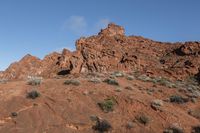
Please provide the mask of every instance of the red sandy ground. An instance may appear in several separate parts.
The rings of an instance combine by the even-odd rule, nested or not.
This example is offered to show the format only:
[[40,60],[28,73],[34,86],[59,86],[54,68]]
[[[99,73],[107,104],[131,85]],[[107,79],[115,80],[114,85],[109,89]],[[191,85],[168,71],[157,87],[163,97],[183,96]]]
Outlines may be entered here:
[[[191,128],[200,124],[199,120],[188,114],[188,110],[200,107],[199,100],[195,103],[190,102],[181,104],[172,103],[165,101],[170,96],[173,94],[178,94],[183,95],[183,93],[178,91],[177,88],[168,88],[160,85],[156,85],[151,82],[146,82],[139,80],[128,80],[124,77],[117,78],[118,81],[122,90],[120,92],[116,91],[117,86],[109,85],[103,82],[96,84],[88,81],[86,77],[82,75],[77,77],[82,84],[78,86],[68,85],[63,84],[65,80],[69,78],[69,77],[54,79],[45,79],[40,86],[28,86],[26,81],[15,81],[4,84],[0,84],[0,133],[91,133],[96,132],[91,128],[95,123],[90,120],[90,116],[94,115],[107,120],[112,126],[112,130],[108,132],[117,133],[162,133],[164,129],[168,128],[171,125],[176,125],[182,128],[186,133],[190,133],[192,129]],[[97,104],[99,102],[108,97],[113,97],[117,100],[117,104],[114,108],[113,112],[106,113],[101,110]],[[151,101],[157,99],[164,100],[163,102],[162,111],[157,111],[151,108]],[[37,89],[42,95],[36,99],[26,99],[27,92],[34,88]],[[144,114],[150,117],[150,121],[147,125],[143,125],[134,118],[141,114]],[[133,122],[134,124],[133,128],[127,128],[127,122]],[[150,95],[146,90],[151,88],[154,89],[154,93]],[[14,117],[10,116],[12,112],[17,112],[18,116]],[[123,89],[127,86],[132,86],[133,90]]]

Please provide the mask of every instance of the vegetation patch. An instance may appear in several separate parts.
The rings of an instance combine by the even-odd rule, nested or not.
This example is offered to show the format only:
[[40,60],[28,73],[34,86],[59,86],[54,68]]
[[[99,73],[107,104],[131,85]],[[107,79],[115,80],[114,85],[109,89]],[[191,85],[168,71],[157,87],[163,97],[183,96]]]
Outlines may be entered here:
[[87,81],[91,82],[97,84],[97,83],[101,83],[101,79],[97,78],[92,78]]
[[112,97],[112,98],[103,99],[105,100],[99,103],[98,104],[101,109],[105,112],[108,113],[108,112],[112,112],[114,109],[114,107],[117,103],[116,99]]
[[128,80],[134,80],[134,76],[129,75],[125,78]]
[[150,121],[150,117],[148,117],[148,116],[144,114],[141,114],[135,118],[142,124],[147,125]]
[[40,93],[38,91],[34,90],[27,93],[27,98],[34,99],[38,98],[40,95]]
[[111,74],[111,75],[115,77],[124,77],[125,75],[123,72],[117,71]]
[[107,78],[109,79],[106,79],[102,82],[108,83],[106,84],[112,85],[119,86],[119,84],[115,79]]
[[141,75],[136,78],[138,79],[145,82],[152,82],[152,78],[149,77],[145,75]]
[[27,83],[29,84],[27,85],[34,85],[32,86],[40,85],[42,82],[42,77],[29,76],[28,79]]
[[135,123],[134,123],[131,121],[127,123],[126,126],[127,129],[130,129],[135,127]]
[[152,83],[156,84],[168,87],[169,88],[176,88],[177,87],[176,84],[169,80],[165,78],[161,77],[149,77],[145,75],[141,75],[136,78],[138,79],[145,82],[154,82]]
[[11,115],[11,117],[17,117],[18,115],[18,113],[16,112],[12,112]]
[[189,101],[188,98],[184,98],[181,96],[177,95],[173,95],[171,96],[170,97],[170,102],[175,103],[181,104],[185,103]]
[[160,77],[162,78],[159,78],[155,79],[155,83],[159,83],[157,84],[164,86],[171,88],[176,88],[176,85],[167,79],[165,78]]
[[72,79],[74,80],[67,80],[63,83],[66,85],[70,85],[79,86],[80,85],[80,81],[78,80]]
[[174,127],[170,127],[164,130],[163,133],[184,133],[183,129],[180,128],[180,127],[172,126]]
[[118,87],[114,90],[117,92],[121,92],[123,89],[120,87]]
[[107,132],[112,129],[112,127],[110,123],[106,120],[102,120],[98,119],[96,122],[96,124],[92,127],[93,129],[102,133],[105,132]]
[[154,100],[151,102],[151,107],[155,110],[160,110],[161,106],[163,106],[163,101],[158,99]]

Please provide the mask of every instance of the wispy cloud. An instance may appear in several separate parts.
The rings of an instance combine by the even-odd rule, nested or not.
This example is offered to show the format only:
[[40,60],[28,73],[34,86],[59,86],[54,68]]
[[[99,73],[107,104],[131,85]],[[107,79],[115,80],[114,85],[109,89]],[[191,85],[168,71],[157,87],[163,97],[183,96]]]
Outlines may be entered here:
[[107,25],[111,22],[110,19],[106,18],[102,18],[93,23],[92,24],[88,22],[84,16],[77,16],[73,15],[75,16],[70,16],[66,21],[64,24],[62,29],[67,30],[75,35],[82,36],[87,36],[91,34],[94,34],[98,32],[102,29],[107,27]]
[[63,29],[65,29],[69,30],[75,34],[79,35],[84,34],[87,32],[87,23],[85,17],[81,16],[70,16],[66,21],[64,24]]
[[107,18],[102,18],[104,19],[100,19],[95,25],[95,28],[98,30],[102,29],[107,27],[107,26],[111,21]]

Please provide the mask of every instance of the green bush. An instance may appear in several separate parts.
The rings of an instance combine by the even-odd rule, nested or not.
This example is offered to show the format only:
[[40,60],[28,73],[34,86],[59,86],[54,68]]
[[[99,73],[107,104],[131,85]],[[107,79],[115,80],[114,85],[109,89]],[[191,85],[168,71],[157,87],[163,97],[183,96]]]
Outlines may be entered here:
[[115,99],[113,97],[111,98],[103,99],[105,100],[99,103],[98,104],[101,109],[105,112],[107,113],[113,111],[114,109],[115,104],[117,103]]

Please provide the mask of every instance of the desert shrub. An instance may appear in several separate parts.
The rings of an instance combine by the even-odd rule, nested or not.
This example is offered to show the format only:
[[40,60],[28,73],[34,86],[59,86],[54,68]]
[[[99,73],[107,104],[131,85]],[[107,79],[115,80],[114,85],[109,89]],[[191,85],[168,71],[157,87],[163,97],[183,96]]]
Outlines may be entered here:
[[106,79],[102,82],[105,82],[110,85],[114,85],[119,86],[119,83],[114,79],[109,78],[107,79]]
[[155,110],[160,110],[160,107],[163,106],[163,101],[158,99],[154,100],[151,102],[151,107]]
[[170,127],[164,130],[163,133],[184,133],[182,129],[180,127],[172,126],[174,127]]
[[123,89],[120,87],[116,87],[115,91],[117,92],[121,92]]
[[133,80],[134,78],[134,76],[129,75],[125,78],[128,80]]
[[103,133],[104,132],[106,132],[112,129],[112,127],[110,123],[106,120],[102,120],[99,119],[96,121],[96,125],[93,126],[93,129]]
[[138,77],[136,78],[138,79],[145,82],[154,82],[152,83],[157,84],[171,88],[176,88],[177,87],[176,84],[175,84],[169,80],[165,78],[161,77],[149,77],[145,75],[141,75]]
[[42,81],[42,77],[29,76],[28,79],[28,81],[27,81],[29,85],[40,85]]
[[90,82],[95,83],[98,84],[96,83],[101,83],[101,79],[97,78],[92,78],[88,80]]
[[66,85],[70,85],[79,86],[80,85],[80,81],[78,80],[73,79],[71,80],[67,80],[63,83]]
[[98,104],[101,109],[105,112],[107,113],[113,111],[114,110],[114,106],[115,106],[117,102],[115,98],[112,97],[112,98],[103,99],[105,100],[99,103]]
[[135,118],[142,124],[146,125],[150,122],[150,118],[147,116],[143,114],[141,114]]
[[27,98],[35,99],[40,96],[40,93],[38,91],[34,90],[27,93]]
[[139,70],[135,70],[130,74],[133,75],[135,77],[139,77],[141,74]]
[[11,115],[13,117],[17,117],[18,115],[18,113],[16,112],[12,112]]
[[135,127],[135,123],[134,123],[131,121],[127,123],[126,126],[127,129],[130,129]]
[[167,79],[162,77],[160,77],[154,78],[156,77],[152,78],[152,80],[151,81],[157,84],[171,88],[176,88],[176,84],[172,83],[171,81]]
[[194,126],[196,127],[192,127],[192,133],[200,133],[200,126]]
[[181,104],[185,103],[189,101],[188,98],[184,98],[181,96],[177,95],[173,95],[171,96],[170,97],[170,102],[175,103]]
[[151,78],[145,75],[141,75],[136,78],[138,79],[145,82],[151,82],[153,80]]
[[91,115],[90,118],[91,121],[95,121],[99,120],[99,117],[95,115]]
[[125,74],[123,72],[117,71],[115,73],[114,71],[111,75],[115,77],[124,77]]

